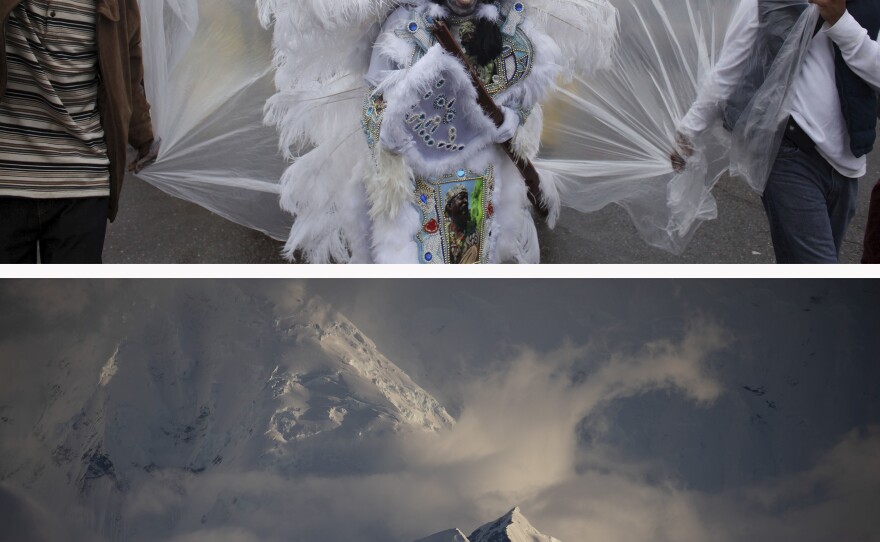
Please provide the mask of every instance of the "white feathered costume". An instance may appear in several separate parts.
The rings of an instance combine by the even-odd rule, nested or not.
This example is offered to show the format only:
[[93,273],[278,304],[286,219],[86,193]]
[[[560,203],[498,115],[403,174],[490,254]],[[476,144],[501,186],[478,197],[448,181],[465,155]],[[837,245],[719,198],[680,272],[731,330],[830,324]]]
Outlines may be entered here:
[[[519,154],[533,159],[539,150],[543,121],[541,103],[558,82],[575,74],[584,76],[608,64],[617,34],[617,13],[605,0],[503,0],[482,4],[474,16],[496,22],[502,30],[504,49],[487,76],[487,88],[505,112],[505,124],[499,128],[482,112],[466,68],[437,44],[429,30],[433,19],[444,18],[456,35],[467,22],[449,16],[445,8],[428,0],[257,0],[264,25],[274,24],[278,92],[267,105],[266,120],[280,129],[281,146],[293,161],[282,180],[282,206],[296,218],[285,250],[291,258],[296,251],[309,262],[394,263],[538,263],[540,252],[525,185],[517,168],[497,144],[515,135],[514,148]],[[559,190],[553,177],[544,173],[541,185],[551,227],[559,215]]]

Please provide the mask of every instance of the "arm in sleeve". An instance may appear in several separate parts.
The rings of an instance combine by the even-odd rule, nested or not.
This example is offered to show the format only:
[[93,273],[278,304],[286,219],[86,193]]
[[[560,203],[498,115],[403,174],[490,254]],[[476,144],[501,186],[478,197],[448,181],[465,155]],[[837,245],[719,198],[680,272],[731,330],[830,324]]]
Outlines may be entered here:
[[826,26],[822,29],[834,42],[840,49],[847,64],[858,76],[876,89],[880,89],[880,43],[871,39],[866,29],[862,27],[850,13],[846,12],[842,18],[834,25],[830,27]]
[[129,144],[136,149],[140,155],[145,155],[149,150],[154,138],[149,104],[147,100],[144,88],[144,73],[141,37],[140,11],[136,0],[127,0],[126,12],[129,43],[130,74],[132,109],[132,114],[129,129]]
[[703,84],[693,105],[679,125],[680,132],[692,137],[701,133],[720,117],[722,104],[740,83],[753,49],[759,28],[758,4],[756,0],[742,0],[727,32],[719,59],[711,73]]

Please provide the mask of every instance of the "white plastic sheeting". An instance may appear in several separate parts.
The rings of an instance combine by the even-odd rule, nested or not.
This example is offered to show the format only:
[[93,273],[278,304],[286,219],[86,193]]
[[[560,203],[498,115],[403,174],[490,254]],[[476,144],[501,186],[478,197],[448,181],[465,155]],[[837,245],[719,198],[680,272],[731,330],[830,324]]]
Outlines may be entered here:
[[[743,112],[741,119],[733,128],[730,158],[730,174],[744,180],[755,190],[763,193],[784,134],[793,97],[793,87],[820,17],[818,8],[810,6],[798,20],[767,75],[766,80]],[[806,3],[790,0],[772,0],[767,3],[774,8]]]
[[[539,164],[568,180],[562,204],[583,212],[593,212],[615,202],[627,210],[643,238],[652,245],[681,254],[701,223],[717,217],[717,206],[711,190],[729,168],[758,191],[762,191],[779,146],[791,96],[791,88],[818,17],[815,6],[805,10],[762,87],[733,130],[732,138],[719,121],[694,141],[695,152],[684,171],[674,172],[669,156],[675,144],[677,127],[702,88],[704,96],[713,92],[710,75],[720,53],[729,24],[740,3],[735,0],[611,0],[620,11],[621,40],[611,69],[588,80],[578,80],[564,92],[554,112],[551,108],[545,133],[545,152]],[[807,4],[797,0],[770,0],[777,5]],[[719,108],[723,108],[726,96],[715,96]]]
[[[761,90],[730,135],[719,123],[694,141],[695,151],[684,171],[674,172],[670,163],[677,127],[700,91],[712,93],[708,82],[732,17],[740,2],[736,0],[611,0],[620,12],[621,38],[611,68],[587,80],[575,79],[547,109],[544,148],[538,165],[564,178],[566,185],[562,204],[581,212],[593,212],[613,203],[623,206],[648,244],[681,254],[701,223],[718,216],[711,190],[728,169],[761,192],[778,148],[794,78],[819,14],[813,5],[806,9]],[[279,182],[288,163],[278,152],[279,137],[274,130],[263,126],[263,108],[274,91],[270,31],[263,30],[253,0],[147,0],[141,1],[147,94],[152,103],[156,133],[164,141],[158,162],[139,176],[170,194],[195,202],[227,218],[280,239],[288,238],[292,219],[279,208]],[[333,124],[340,107],[313,122]],[[807,4],[802,0],[768,0],[782,5]],[[308,54],[321,55],[319,42]],[[558,20],[563,25],[577,22]],[[720,108],[725,98],[717,97]]]
[[280,239],[287,239],[292,219],[279,208],[279,180],[287,164],[279,152],[277,132],[262,124],[264,103],[274,92],[271,43],[271,34],[261,28],[254,0],[142,0],[140,4],[142,15],[142,43],[144,54],[146,93],[151,104],[155,135],[163,141],[157,162],[140,173],[139,177],[169,194],[198,204],[225,218]]

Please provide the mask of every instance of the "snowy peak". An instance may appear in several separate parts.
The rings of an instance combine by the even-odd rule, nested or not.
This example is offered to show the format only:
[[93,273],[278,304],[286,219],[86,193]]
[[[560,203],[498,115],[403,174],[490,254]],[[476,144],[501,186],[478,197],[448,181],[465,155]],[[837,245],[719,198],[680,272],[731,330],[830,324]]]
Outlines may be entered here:
[[455,421],[435,398],[417,384],[402,370],[382,354],[375,345],[349,320],[325,306],[319,300],[311,300],[306,306],[306,310],[276,321],[276,325],[284,334],[299,342],[310,341],[318,345],[324,353],[343,366],[341,373],[352,373],[369,382],[393,408],[400,421],[408,425],[432,431],[437,431],[451,427]]
[[560,542],[558,539],[544,535],[534,528],[517,507],[501,518],[478,529],[469,537],[469,542]]
[[517,507],[497,520],[486,524],[474,531],[469,537],[465,537],[461,531],[457,529],[445,531],[414,542],[561,542],[556,538],[544,535],[534,528]]
[[450,529],[416,541],[414,542],[469,542],[466,536],[458,529]]

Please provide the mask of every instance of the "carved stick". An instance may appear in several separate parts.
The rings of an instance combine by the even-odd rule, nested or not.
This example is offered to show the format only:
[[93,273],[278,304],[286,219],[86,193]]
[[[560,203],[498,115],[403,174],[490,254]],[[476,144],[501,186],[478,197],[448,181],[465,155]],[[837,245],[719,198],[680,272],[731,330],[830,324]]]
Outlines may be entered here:
[[[499,127],[504,123],[504,113],[486,89],[476,70],[471,64],[462,48],[453,36],[445,22],[439,20],[434,22],[433,33],[437,40],[444,49],[463,63],[469,71],[474,86],[477,91],[479,104],[488,117]],[[540,216],[546,218],[549,214],[549,210],[542,201],[541,183],[539,174],[531,161],[524,157],[516,156],[511,140],[502,143],[501,147],[518,168],[528,188],[528,198]]]

